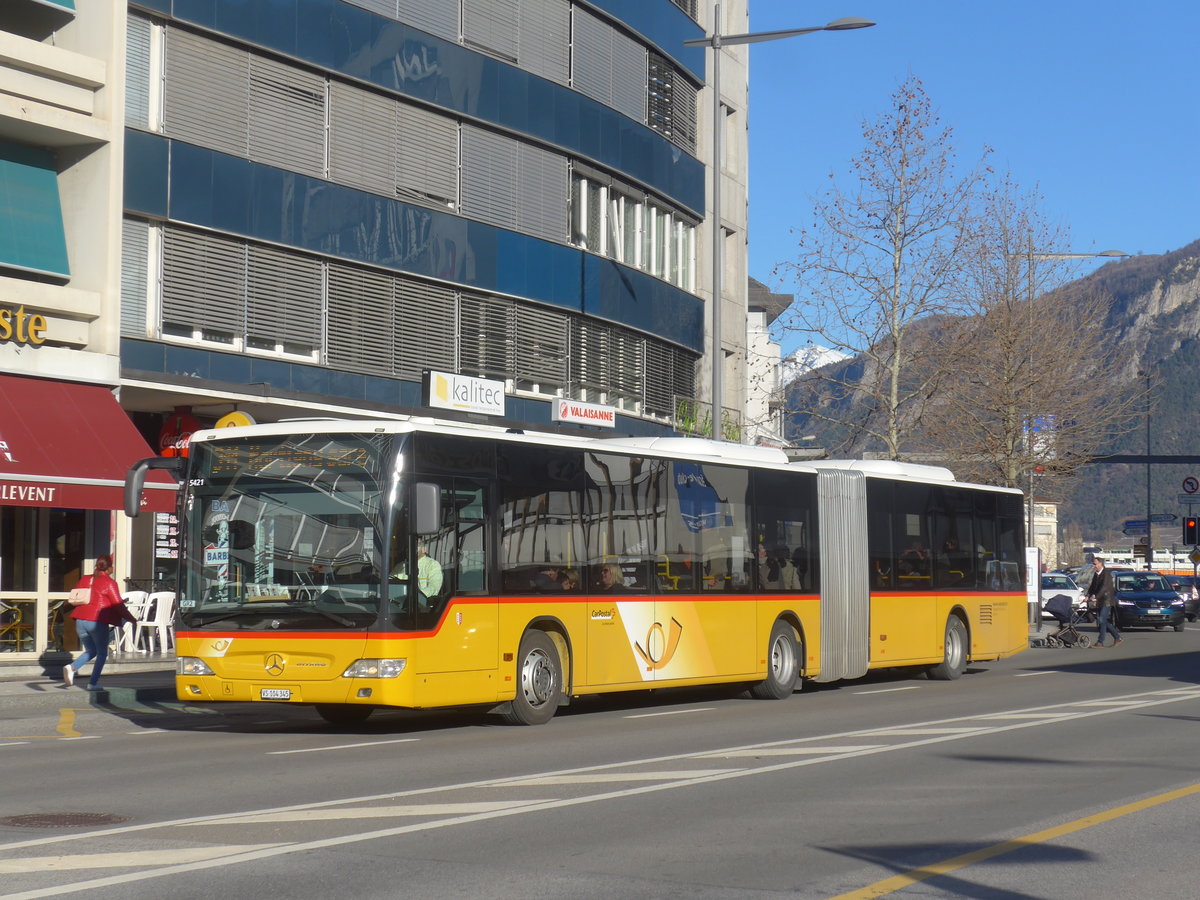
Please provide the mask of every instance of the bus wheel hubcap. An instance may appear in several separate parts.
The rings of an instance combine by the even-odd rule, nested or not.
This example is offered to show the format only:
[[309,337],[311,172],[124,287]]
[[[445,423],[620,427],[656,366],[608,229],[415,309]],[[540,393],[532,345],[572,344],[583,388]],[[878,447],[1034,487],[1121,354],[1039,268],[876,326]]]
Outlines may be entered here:
[[554,673],[550,661],[542,651],[534,651],[527,656],[524,662],[522,676],[522,688],[526,701],[532,706],[538,706],[547,702],[553,693],[554,685]]

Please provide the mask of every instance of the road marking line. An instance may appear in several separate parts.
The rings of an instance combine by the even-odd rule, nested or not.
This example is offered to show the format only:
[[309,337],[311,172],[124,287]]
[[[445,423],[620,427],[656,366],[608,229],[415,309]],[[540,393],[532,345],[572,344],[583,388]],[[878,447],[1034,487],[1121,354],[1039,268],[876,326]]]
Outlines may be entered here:
[[981,721],[988,721],[992,719],[1039,719],[1045,721],[1049,721],[1052,719],[1066,719],[1076,714],[1064,709],[1062,713],[996,713],[993,715],[981,715],[976,717]]
[[713,753],[695,757],[699,759],[712,758],[722,758],[799,755],[836,755],[874,749],[885,745],[874,744],[868,745],[821,747],[801,747],[791,748],[783,747],[775,748],[745,749]]
[[197,823],[190,823],[190,827],[214,825],[225,826],[248,824],[320,821],[373,818],[389,818],[446,815],[460,815],[490,812],[541,803],[552,802],[552,798],[535,800],[419,804],[351,809],[296,810],[289,812],[237,816]]
[[69,708],[60,708],[59,713],[59,718],[56,730],[58,734],[69,737],[80,737],[82,733],[75,729],[75,723],[77,710]]
[[921,686],[908,686],[904,687],[900,687],[872,690],[859,691],[853,692],[857,695],[878,694],[901,691],[918,690]]
[[1031,677],[1047,675],[1057,675],[1062,673],[1058,671],[1049,670],[1045,671],[1041,671],[1020,673],[1016,673],[1014,677]]
[[683,770],[674,771],[640,772],[539,776],[494,783],[489,786],[505,788],[532,785],[554,785],[616,783],[631,781],[666,781],[697,778],[706,778],[721,774],[744,771],[740,769]]
[[420,741],[418,738],[399,739],[357,743],[280,751],[270,751],[265,755],[283,755],[327,751],[331,750],[354,749],[390,744]]
[[252,845],[185,848],[163,850],[121,851],[110,853],[61,855],[0,860],[0,874],[16,874],[101,868],[121,868],[202,862],[221,856],[282,846],[281,844],[256,844]]
[[935,877],[1018,850],[1070,834],[1166,803],[1200,793],[1200,782],[1187,787],[1160,794],[1018,838],[1013,839],[891,877],[874,883],[858,890],[841,894],[829,900],[866,900],[883,896]]
[[127,735],[159,734],[169,733],[164,729],[158,728],[153,729],[149,729],[126,732]]
[[922,727],[886,729],[863,732],[868,736],[909,736],[932,735],[964,735],[985,730],[987,726],[977,726],[975,727],[960,728],[942,727],[932,728]]
[[673,715],[686,714],[703,711],[711,711],[716,708],[697,708],[693,709],[686,709],[642,714],[628,715],[623,718],[634,719],[654,717]]
[[23,744],[28,743],[30,739],[25,740],[18,740],[1,743],[0,742],[0,746],[10,746]]

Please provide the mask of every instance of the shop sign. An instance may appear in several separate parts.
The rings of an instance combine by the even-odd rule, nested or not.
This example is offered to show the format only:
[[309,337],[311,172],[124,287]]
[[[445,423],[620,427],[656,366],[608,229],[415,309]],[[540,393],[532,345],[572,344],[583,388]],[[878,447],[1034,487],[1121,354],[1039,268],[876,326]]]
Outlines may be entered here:
[[584,424],[610,428],[615,428],[616,408],[570,400],[562,399],[556,399],[552,405],[552,421],[565,423]]
[[503,381],[485,379],[451,373],[431,371],[425,374],[425,404],[430,407],[502,416],[505,412],[505,385]]
[[0,305],[0,341],[10,341],[37,346],[45,342],[43,335],[47,327],[47,321],[44,315],[27,313],[22,305],[15,309]]
[[177,407],[175,411],[169,416],[163,426],[159,436],[158,447],[160,454],[165,457],[187,457],[190,438],[194,432],[200,430],[202,426],[196,418],[192,416],[188,407]]

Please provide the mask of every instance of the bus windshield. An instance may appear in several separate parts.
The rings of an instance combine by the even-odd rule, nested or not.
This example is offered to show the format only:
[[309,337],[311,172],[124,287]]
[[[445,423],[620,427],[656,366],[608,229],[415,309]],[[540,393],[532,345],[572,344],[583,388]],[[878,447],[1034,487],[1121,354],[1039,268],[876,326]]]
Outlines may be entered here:
[[180,621],[193,630],[362,630],[379,619],[380,577],[384,531],[382,520],[385,472],[393,438],[387,435],[321,433],[192,443],[190,478],[184,505],[184,526],[189,534],[187,557],[181,561]]

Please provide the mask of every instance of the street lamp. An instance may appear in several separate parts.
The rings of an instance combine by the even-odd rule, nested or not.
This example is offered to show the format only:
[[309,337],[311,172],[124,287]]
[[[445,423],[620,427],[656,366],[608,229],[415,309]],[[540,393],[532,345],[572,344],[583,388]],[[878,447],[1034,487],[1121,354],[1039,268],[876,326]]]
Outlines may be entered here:
[[[1153,570],[1152,511],[1152,482],[1150,456],[1151,450],[1151,410],[1152,376],[1148,370],[1139,370],[1137,375],[1146,379],[1145,443],[1146,463],[1146,534],[1147,545],[1146,570]],[[1174,564],[1174,557],[1172,553],[1172,568]]]
[[853,30],[873,26],[874,22],[856,17],[840,18],[825,25],[763,32],[722,35],[720,29],[720,3],[713,6],[711,33],[704,38],[685,41],[684,46],[694,47],[700,46],[712,49],[711,86],[713,94],[712,218],[712,258],[713,270],[711,323],[712,375],[712,436],[714,440],[722,440],[723,360],[721,348],[721,312],[723,272],[721,222],[721,169],[723,129],[720,83],[721,47],[777,40],[816,32]]
[[[1095,258],[1127,258],[1130,254],[1117,250],[1110,250],[1088,253],[1056,252],[1035,252],[1031,245],[1027,250],[1004,253],[1009,262],[1022,259],[1026,261],[1028,293],[1029,341],[1028,365],[1030,372],[1028,408],[1025,425],[1027,445],[1032,458],[1033,447],[1034,407],[1035,401],[1032,374],[1033,370],[1034,298],[1034,277],[1033,262],[1038,261],[1056,261]],[[1037,547],[1034,537],[1034,467],[1030,464],[1029,471],[1028,520],[1027,533],[1027,546]]]

